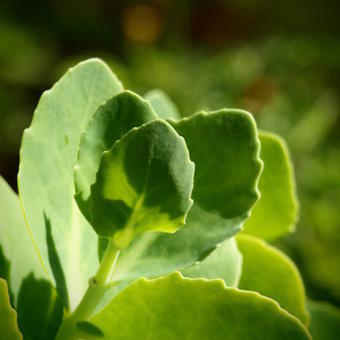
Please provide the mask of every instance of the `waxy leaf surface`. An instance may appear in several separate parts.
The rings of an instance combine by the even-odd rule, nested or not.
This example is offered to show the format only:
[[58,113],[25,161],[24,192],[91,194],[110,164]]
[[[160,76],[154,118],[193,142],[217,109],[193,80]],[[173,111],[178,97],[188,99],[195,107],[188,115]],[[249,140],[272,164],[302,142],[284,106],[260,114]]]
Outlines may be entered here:
[[99,236],[113,237],[114,242],[119,249],[125,249],[136,234],[148,231],[159,231],[172,233],[185,223],[186,214],[192,204],[191,196],[194,172],[194,164],[190,161],[185,142],[167,122],[160,120],[156,120],[134,129],[129,132],[122,138],[114,144],[110,150],[103,153],[96,181],[91,188],[91,200],[92,204],[91,223]]
[[308,322],[308,312],[306,308],[306,302],[304,286],[300,275],[295,265],[287,256],[277,249],[267,244],[259,238],[246,235],[238,235],[237,240],[238,246],[243,256],[242,272],[239,284],[239,289],[254,291],[271,298],[278,302],[282,308],[298,318],[306,325]]
[[195,204],[205,211],[219,214],[221,218],[227,221],[241,216],[246,217],[258,197],[256,184],[262,165],[258,158],[259,148],[256,126],[251,115],[245,111],[223,109],[218,111],[207,113],[202,112],[181,120],[172,124],[178,133],[185,138],[191,157],[195,164],[195,176],[193,196]]
[[23,214],[21,210],[19,199],[17,195],[0,175],[0,246],[2,249],[3,255],[9,263],[9,271],[5,278],[9,283],[9,288],[13,296],[15,305],[16,305],[19,291],[23,279],[33,272],[39,278],[49,277],[44,270],[36,252],[35,252],[33,244],[26,228]]
[[75,307],[86,289],[88,278],[94,274],[98,264],[96,253],[97,236],[79,210],[74,198],[74,184],[73,169],[76,159],[80,136],[85,129],[99,105],[122,90],[122,86],[115,76],[101,60],[93,59],[81,63],[68,71],[51,89],[43,94],[38,105],[30,128],[25,131],[20,152],[20,165],[18,179],[19,192],[26,217],[35,244],[45,265],[52,274],[48,259],[48,250],[46,244],[45,220],[50,221],[52,238],[66,279],[71,309]]
[[237,287],[238,285],[242,269],[242,256],[238,249],[234,236],[220,243],[217,248],[201,261],[193,266],[180,271],[185,277],[196,278],[216,279],[219,278],[223,279],[227,287]]
[[223,110],[213,113],[200,113],[177,122],[171,121],[172,126],[185,138],[191,159],[195,162],[194,190],[193,188],[194,203],[188,214],[186,224],[174,234],[154,233],[146,233],[136,238],[127,249],[121,252],[113,274],[113,280],[123,282],[121,286],[115,286],[112,294],[109,290],[107,300],[128,282],[142,276],[151,277],[163,275],[176,270],[186,268],[201,260],[214,250],[217,244],[232,236],[240,230],[258,196],[256,185],[261,168],[261,162],[259,158],[259,144],[255,122],[249,113],[236,110]]
[[95,181],[101,157],[103,152],[111,149],[114,143],[130,130],[152,120],[157,119],[157,116],[148,102],[132,92],[128,91],[123,91],[112,98],[100,106],[92,118],[88,126],[82,135],[80,141],[77,163],[75,167],[75,173],[76,199],[80,209],[88,220],[90,220],[90,203],[89,199],[91,186]]
[[17,322],[17,316],[15,310],[11,307],[9,298],[7,285],[4,279],[0,278],[0,338],[3,340],[21,340],[22,336],[18,329]]
[[291,162],[287,146],[283,139],[272,133],[264,132],[260,132],[261,150],[261,158],[264,163],[264,168],[259,181],[259,189],[261,193],[261,197],[253,209],[250,217],[246,222],[244,228],[244,232],[267,240],[273,240],[287,233],[294,231],[298,213],[298,203],[295,190],[295,181]]
[[224,340],[291,339],[298,340],[311,339],[300,321],[280,308],[278,304],[272,300],[261,296],[256,293],[241,291],[234,288],[226,288],[222,280],[185,279],[177,272],[166,277],[153,280],[140,279],[120,293],[110,304],[90,320],[94,324],[104,332],[104,339],[116,340],[121,339],[127,340],[131,339],[170,340],[184,339],[191,340]]
[[327,303],[321,302],[308,301],[308,309],[310,313],[310,322],[309,329],[312,336],[313,340],[334,340],[339,338],[340,332],[340,310],[337,308]]
[[176,106],[169,97],[168,95],[161,90],[157,89],[155,89],[150,91],[144,95],[145,99],[148,100],[157,114],[159,118],[164,119],[172,119],[177,120],[181,117],[177,107]]

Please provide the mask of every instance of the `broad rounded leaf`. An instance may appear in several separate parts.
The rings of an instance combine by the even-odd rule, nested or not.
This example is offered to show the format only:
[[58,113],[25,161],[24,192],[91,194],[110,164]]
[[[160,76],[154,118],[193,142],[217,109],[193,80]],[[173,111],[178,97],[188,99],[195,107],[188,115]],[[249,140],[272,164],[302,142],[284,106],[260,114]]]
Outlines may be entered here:
[[244,228],[245,233],[260,237],[266,240],[272,240],[294,230],[298,215],[298,203],[295,190],[295,182],[293,170],[287,146],[283,139],[272,133],[264,132],[260,132],[261,150],[261,158],[264,163],[264,168],[259,181],[259,189],[261,193],[261,197],[253,209],[250,217],[246,222]]
[[257,187],[257,181],[261,168],[261,162],[259,158],[259,144],[255,122],[249,113],[237,110],[221,110],[213,113],[200,113],[177,122],[170,122],[181,135],[185,138],[191,159],[195,162],[194,191],[194,203],[188,215],[186,224],[174,234],[154,233],[145,233],[136,238],[127,249],[121,252],[113,274],[113,280],[123,282],[116,286],[112,291],[108,291],[107,301],[128,282],[142,276],[153,277],[162,275],[191,266],[212,252],[219,243],[232,236],[240,230],[258,196]]
[[217,213],[224,219],[230,219],[241,216],[247,217],[250,210],[258,198],[257,182],[262,166],[259,156],[259,145],[255,123],[250,113],[240,110],[224,109],[209,113],[202,112],[176,122],[171,122],[178,133],[185,138],[191,157],[195,164],[195,175],[193,196],[195,204],[199,206],[206,211]]
[[327,303],[323,302],[308,301],[308,309],[310,313],[310,324],[309,329],[312,336],[313,340],[334,340],[339,338],[340,332],[340,310],[337,308]]
[[190,160],[188,151],[185,142],[168,123],[157,119],[138,128],[134,128],[113,145],[112,149],[103,153],[95,183],[91,187],[91,224],[99,236],[114,237],[114,242],[119,249],[125,248],[136,234],[147,231],[159,231],[172,233],[185,223],[186,214],[192,205],[191,195],[194,171],[194,165]]
[[80,136],[87,126],[90,119],[100,104],[122,90],[122,86],[115,76],[103,62],[97,59],[92,59],[81,63],[71,69],[55,84],[51,90],[44,92],[39,102],[30,128],[25,131],[20,152],[20,165],[18,179],[18,186],[22,204],[35,246],[39,251],[45,266],[52,272],[48,259],[48,249],[46,245],[46,220],[50,221],[51,231],[50,239],[54,239],[55,246],[65,276],[72,309],[77,305],[88,284],[87,279],[93,275],[98,265],[96,253],[97,237],[88,223],[80,212],[74,198],[74,188],[73,169],[76,159]]
[[47,278],[48,276],[44,270],[42,264],[39,260],[38,256],[34,249],[32,241],[27,231],[18,196],[0,175],[0,247],[6,260],[9,262],[9,271],[5,278],[9,284],[9,288],[13,296],[15,306],[17,303],[17,299],[20,287],[24,278],[30,274],[28,273],[34,273],[36,277],[43,278]]
[[82,135],[80,141],[77,161],[74,174],[75,178],[76,193],[75,197],[80,209],[88,220],[90,220],[90,201],[89,203],[90,187],[95,181],[101,157],[103,152],[110,149],[114,143],[131,129],[158,118],[148,102],[132,92],[128,91],[123,91],[107,101],[96,111],[84,133]]
[[237,240],[238,246],[243,256],[243,261],[242,272],[239,284],[240,289],[255,291],[263,295],[271,298],[278,302],[280,306],[301,320],[304,324],[308,324],[308,312],[306,308],[306,302],[304,286],[300,275],[295,265],[289,258],[276,248],[270,246],[260,239],[245,235],[238,235]]
[[177,107],[176,106],[169,97],[168,95],[161,90],[157,89],[155,89],[150,91],[144,95],[144,98],[149,101],[159,118],[164,119],[173,119],[175,120],[180,119],[180,115]]
[[17,318],[15,310],[11,307],[8,292],[6,281],[0,278],[0,336],[2,340],[21,340],[22,336],[18,329],[17,322]]
[[94,324],[104,332],[104,339],[116,340],[125,339],[176,340],[180,339],[195,340],[228,340],[287,339],[310,339],[309,335],[299,320],[282,310],[277,303],[256,293],[241,291],[234,288],[226,288],[221,280],[187,279],[176,273],[163,278],[152,280],[140,279],[123,291],[105,308],[90,320]]
[[180,271],[185,277],[213,279],[220,278],[224,280],[227,287],[237,287],[240,279],[242,267],[242,256],[238,249],[235,238],[230,238],[220,243],[217,248],[201,261],[191,267],[190,267]]

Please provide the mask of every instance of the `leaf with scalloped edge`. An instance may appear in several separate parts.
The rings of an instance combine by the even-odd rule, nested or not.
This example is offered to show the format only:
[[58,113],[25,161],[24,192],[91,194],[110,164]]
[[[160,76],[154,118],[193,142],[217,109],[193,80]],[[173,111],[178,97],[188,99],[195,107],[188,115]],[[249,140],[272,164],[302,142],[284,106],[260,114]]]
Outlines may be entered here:
[[299,320],[280,308],[276,302],[257,293],[242,291],[235,288],[227,288],[221,280],[188,279],[183,277],[178,273],[174,273],[168,276],[154,280],[140,279],[124,290],[106,307],[89,321],[101,329],[104,334],[104,339],[116,340],[121,339],[127,340],[131,339],[170,340],[184,339],[191,340],[223,340],[290,339],[310,339],[309,335]]
[[148,231],[160,231],[168,233],[173,233],[185,223],[186,215],[192,204],[191,196],[194,172],[194,165],[191,161],[185,142],[168,123],[162,120],[156,120],[133,129],[116,142],[110,150],[103,153],[95,182],[91,187],[91,224],[99,236],[112,237],[117,248],[122,249],[126,248],[137,234]]
[[188,214],[186,224],[174,234],[154,233],[145,233],[137,237],[128,248],[121,252],[114,271],[112,279],[118,283],[113,289],[108,291],[103,303],[110,301],[113,295],[130,282],[142,276],[153,277],[162,275],[194,265],[198,260],[202,260],[215,249],[216,245],[238,232],[247,217],[252,206],[258,197],[257,184],[258,177],[261,170],[261,162],[259,158],[259,144],[255,122],[251,115],[245,111],[224,109],[219,111],[210,113],[199,113],[177,122],[170,122],[174,127],[185,139],[191,158],[195,163],[194,187],[193,191],[194,203]]
[[19,292],[23,279],[33,272],[37,278],[48,278],[47,272],[45,272],[39,259],[27,230],[17,194],[11,188],[0,175],[0,244],[3,254],[9,265],[8,273],[5,278],[7,280],[9,287],[14,299],[13,303],[16,305]]
[[325,302],[318,302],[309,300],[307,303],[310,314],[310,322],[309,329],[312,336],[314,340],[334,340],[339,338],[340,332],[340,310],[337,308]]
[[124,91],[111,98],[98,108],[86,129],[83,133],[80,140],[77,162],[74,170],[76,193],[75,197],[81,211],[88,220],[90,220],[90,209],[91,203],[89,199],[91,186],[95,181],[101,157],[103,152],[109,150],[117,140],[118,140],[131,129],[153,120],[157,119],[157,116],[148,102],[136,94],[130,91]]
[[266,240],[272,240],[295,230],[295,226],[298,216],[298,202],[295,189],[295,181],[293,169],[287,145],[283,139],[277,135],[269,132],[261,131],[259,135],[261,143],[261,158],[264,163],[264,168],[259,181],[259,189],[261,193],[261,198],[253,208],[251,216],[246,222],[244,228],[245,233],[262,238]]
[[178,109],[174,103],[166,93],[161,90],[157,89],[155,89],[148,92],[144,95],[144,98],[149,101],[159,118],[164,119],[172,119],[177,120],[181,118],[180,114]]
[[282,308],[298,318],[305,324],[308,324],[309,317],[306,305],[306,300],[305,291],[302,279],[294,263],[283,253],[274,247],[267,244],[261,239],[247,235],[241,234],[236,237],[239,250],[241,251],[243,258],[242,272],[239,284],[240,289],[255,291],[263,295],[271,298],[278,302]]
[[74,198],[75,191],[74,186],[73,169],[76,159],[80,137],[98,106],[111,97],[122,90],[122,86],[110,69],[101,61],[97,59],[90,59],[77,65],[69,70],[49,91],[44,92],[35,111],[31,126],[24,133],[20,153],[20,165],[18,179],[18,186],[22,204],[34,244],[39,251],[44,264],[52,274],[48,259],[48,251],[46,245],[45,225],[44,214],[51,222],[51,232],[66,280],[70,303],[72,309],[76,306],[88,285],[88,278],[93,275],[98,265],[96,246],[97,242],[97,236],[79,210]]
[[224,280],[227,287],[237,287],[240,279],[242,268],[242,255],[238,249],[234,236],[224,241],[216,247],[217,248],[201,261],[191,267],[181,270],[181,272],[185,277],[213,279],[220,278]]
[[203,211],[216,213],[223,219],[227,221],[240,216],[247,218],[250,210],[258,198],[257,181],[263,164],[259,159],[259,144],[256,125],[251,115],[245,111],[233,109],[223,109],[209,113],[201,112],[176,122],[170,121],[179,134],[185,138],[191,158],[195,164],[195,178],[193,196],[195,205],[200,207]]
[[8,292],[6,281],[0,278],[0,336],[2,340],[21,340],[22,336],[18,329],[17,322],[17,316],[15,310],[11,307]]

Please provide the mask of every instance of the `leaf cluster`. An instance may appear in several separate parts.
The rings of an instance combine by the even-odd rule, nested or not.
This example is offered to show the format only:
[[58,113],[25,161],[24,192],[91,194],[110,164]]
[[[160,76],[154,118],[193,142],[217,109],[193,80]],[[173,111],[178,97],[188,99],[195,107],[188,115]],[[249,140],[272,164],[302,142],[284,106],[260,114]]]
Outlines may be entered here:
[[211,112],[198,112],[182,120],[175,106],[161,90],[154,90],[143,97],[124,89],[119,80],[101,60],[91,59],[72,68],[40,99],[30,128],[25,131],[22,141],[18,179],[19,198],[1,178],[0,193],[3,203],[0,207],[0,292],[3,297],[0,302],[1,334],[3,339],[96,339],[183,339],[299,339],[320,338],[324,327],[336,332],[338,313],[312,303],[307,307],[303,282],[297,269],[288,257],[268,243],[294,230],[298,212],[293,172],[287,148],[283,140],[274,134],[258,130],[250,112],[234,109],[223,109]]

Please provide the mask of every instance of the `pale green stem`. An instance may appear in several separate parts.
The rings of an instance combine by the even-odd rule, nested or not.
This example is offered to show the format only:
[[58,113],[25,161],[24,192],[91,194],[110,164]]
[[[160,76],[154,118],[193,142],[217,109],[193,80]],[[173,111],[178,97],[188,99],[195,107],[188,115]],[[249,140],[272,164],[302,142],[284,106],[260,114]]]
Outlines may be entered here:
[[88,320],[92,315],[108,287],[112,287],[109,284],[113,270],[119,255],[119,249],[117,249],[111,239],[110,240],[97,273],[89,281],[89,286],[77,308],[69,315],[64,317],[63,321],[57,335],[56,340],[67,340],[76,339],[76,332],[77,334],[76,323],[79,321]]

